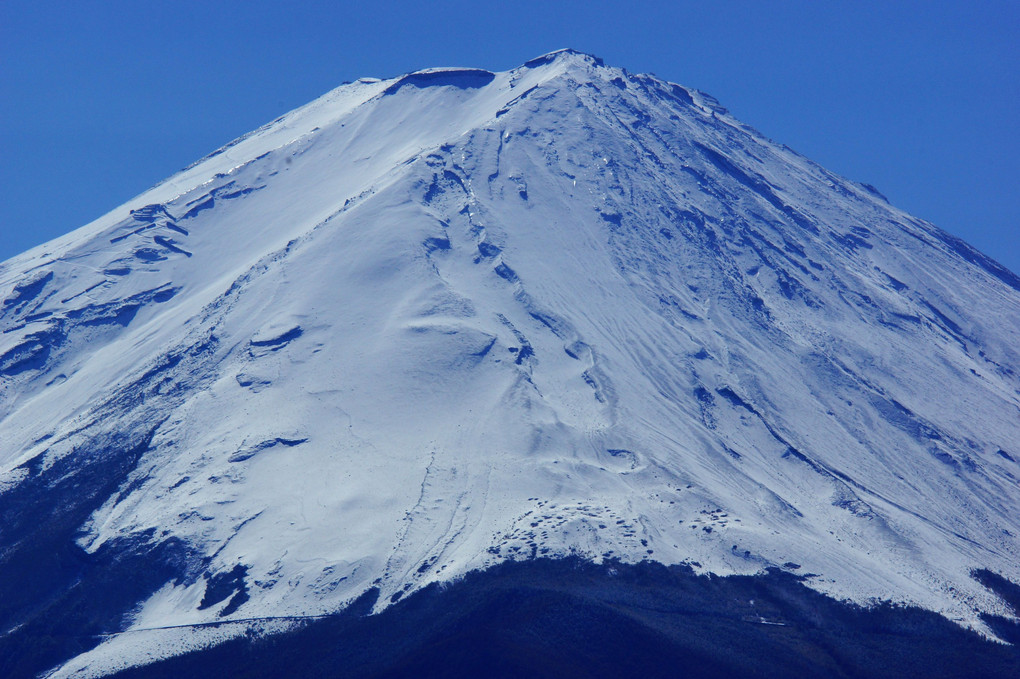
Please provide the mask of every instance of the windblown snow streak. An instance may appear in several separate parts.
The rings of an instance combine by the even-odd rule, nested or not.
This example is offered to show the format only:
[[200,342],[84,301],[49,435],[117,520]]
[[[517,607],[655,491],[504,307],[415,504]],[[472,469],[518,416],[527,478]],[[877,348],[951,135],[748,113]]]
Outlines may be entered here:
[[[120,554],[159,554],[160,580],[109,611],[104,642],[67,662],[55,676],[93,676],[255,629],[286,628],[292,618],[333,612],[378,586],[377,610],[426,585],[507,560],[562,555],[691,565],[700,572],[752,574],[774,565],[806,576],[809,586],[843,599],[909,601],[980,629],[980,612],[1008,614],[1004,604],[970,575],[978,567],[1020,580],[1020,282],[1012,273],[935,227],[896,210],[871,189],[839,178],[734,120],[710,96],[563,50],[506,73],[447,68],[345,85],[216,152],[100,220],[0,265],[0,572],[7,581],[43,547],[10,528],[65,506],[60,530],[83,563]],[[42,614],[29,601],[2,608],[4,635]]]

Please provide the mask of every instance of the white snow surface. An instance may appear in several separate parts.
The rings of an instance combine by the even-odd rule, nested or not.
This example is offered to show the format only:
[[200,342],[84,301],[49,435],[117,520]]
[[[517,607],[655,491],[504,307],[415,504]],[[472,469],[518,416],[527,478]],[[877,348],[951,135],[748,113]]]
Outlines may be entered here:
[[[93,676],[181,651],[198,640],[156,628],[334,612],[375,585],[383,608],[395,596],[508,559],[566,555],[693,564],[701,573],[755,573],[776,565],[809,575],[807,585],[840,598],[912,602],[978,628],[982,610],[1007,615],[1003,604],[968,575],[983,567],[1020,581],[1020,293],[1003,272],[954,239],[739,123],[707,95],[563,50],[504,73],[450,68],[348,84],[242,138],[81,229],[0,265],[0,494],[23,482],[30,459],[46,467],[100,433],[155,434],[130,478],[81,528],[86,553],[121,537],[182,541],[210,565],[190,582],[169,583],[140,605],[125,632],[65,665],[54,676]],[[250,600],[222,618],[223,605],[198,609],[208,577],[246,566]],[[208,644],[246,626],[202,628]]]

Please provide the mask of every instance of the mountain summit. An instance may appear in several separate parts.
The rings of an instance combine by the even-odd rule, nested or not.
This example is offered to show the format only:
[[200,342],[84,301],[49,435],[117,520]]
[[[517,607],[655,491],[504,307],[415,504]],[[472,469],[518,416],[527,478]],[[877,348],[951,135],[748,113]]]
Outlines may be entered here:
[[662,563],[716,576],[795,575],[812,591],[862,604],[886,601],[928,609],[990,636],[989,617],[1012,618],[1008,603],[986,586],[988,578],[1020,579],[1020,278],[959,240],[893,207],[873,188],[842,179],[735,120],[711,96],[606,65],[594,57],[564,49],[500,74],[476,69],[427,69],[392,79],[351,82],[229,144],[100,219],[0,265],[0,641],[14,667],[75,677],[100,676],[241,636],[288,631],[312,618],[360,608],[379,614],[434,583],[446,585],[510,562],[573,560],[613,569]]

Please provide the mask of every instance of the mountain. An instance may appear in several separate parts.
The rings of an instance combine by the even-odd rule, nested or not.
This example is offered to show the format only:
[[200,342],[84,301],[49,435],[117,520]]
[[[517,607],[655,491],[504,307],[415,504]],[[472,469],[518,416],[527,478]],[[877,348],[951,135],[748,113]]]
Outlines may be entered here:
[[[177,677],[292,648],[305,660],[347,639],[330,672],[359,667],[372,676],[414,676],[407,662],[462,657],[464,673],[478,673],[452,638],[487,645],[493,620],[510,615],[485,659],[550,668],[573,651],[614,668],[642,648],[649,668],[696,656],[705,676],[727,676],[737,655],[733,645],[683,646],[721,624],[713,638],[787,650],[774,673],[854,675],[847,664],[911,641],[908,670],[949,651],[974,672],[985,662],[1013,662],[1020,573],[1020,278],[956,238],[891,206],[874,188],[842,179],[735,120],[712,97],[566,49],[498,74],[476,69],[437,69],[349,83],[224,147],[91,224],[0,265],[0,667],[9,676],[93,677],[124,670]],[[655,608],[664,601],[687,602],[701,623]],[[743,665],[767,674],[752,648]],[[452,636],[428,636],[448,616]]]

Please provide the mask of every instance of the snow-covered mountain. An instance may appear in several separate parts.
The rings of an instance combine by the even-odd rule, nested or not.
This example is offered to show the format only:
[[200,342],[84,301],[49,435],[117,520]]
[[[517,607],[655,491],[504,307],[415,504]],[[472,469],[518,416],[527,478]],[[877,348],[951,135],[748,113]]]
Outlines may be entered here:
[[377,587],[376,612],[423,587],[510,560],[573,555],[595,561],[686,563],[699,572],[753,575],[773,566],[805,576],[807,586],[842,600],[910,602],[987,633],[981,614],[1011,615],[1007,605],[971,576],[979,568],[1020,580],[1020,278],[959,240],[891,206],[875,189],[842,179],[733,119],[710,96],[564,49],[500,74],[476,69],[434,69],[347,84],[226,146],[82,229],[0,264],[0,577],[0,636],[59,626],[53,634],[93,634],[97,618],[112,633],[61,658],[54,676],[98,676],[245,633],[290,629],[298,619],[333,613]]

